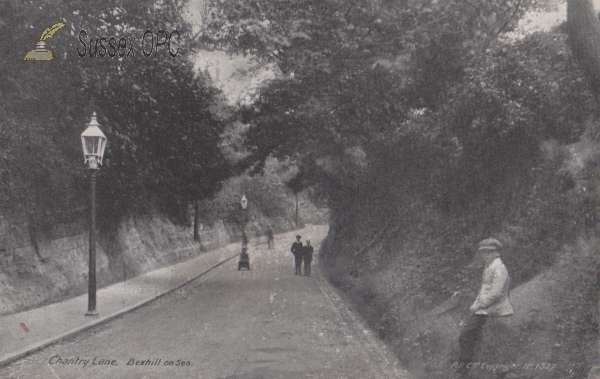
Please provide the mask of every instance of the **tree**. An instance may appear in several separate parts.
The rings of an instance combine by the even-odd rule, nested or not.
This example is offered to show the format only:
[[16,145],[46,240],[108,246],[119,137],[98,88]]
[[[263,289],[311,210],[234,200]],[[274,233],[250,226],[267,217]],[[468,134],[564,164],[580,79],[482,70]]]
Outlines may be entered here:
[[600,22],[594,8],[591,0],[569,0],[567,3],[567,19],[569,35],[571,43],[571,48],[574,55],[588,75],[593,88],[596,94],[600,93],[600,47],[597,42],[600,38]]
[[[99,216],[103,228],[116,228],[123,217],[159,211],[176,221],[188,223],[188,207],[198,199],[210,196],[219,188],[219,183],[229,172],[219,148],[220,136],[225,124],[212,110],[219,101],[219,94],[203,74],[195,72],[191,59],[193,43],[189,26],[180,16],[186,2],[177,0],[128,2],[119,0],[86,2],[78,1],[50,6],[10,0],[4,2],[0,14],[0,28],[7,36],[0,44],[4,51],[31,50],[43,28],[60,20],[68,25],[53,36],[49,46],[56,58],[54,62],[38,65],[21,61],[13,55],[0,57],[0,67],[8,79],[0,83],[1,120],[0,145],[3,149],[1,175],[9,180],[0,187],[4,210],[30,214],[48,227],[62,214],[66,219],[85,216],[73,210],[85,209],[87,190],[81,154],[80,136],[93,110],[97,112],[102,130],[108,136],[105,164],[100,171],[99,190]],[[165,47],[148,57],[143,54],[141,38],[148,27],[163,40],[166,34],[176,29],[180,35],[172,41],[177,43],[178,52],[174,58]],[[104,35],[106,48],[109,36],[124,37],[128,43],[135,38],[133,56],[112,57],[95,44]],[[22,36],[26,36],[33,46],[24,47]]]
[[295,225],[297,229],[298,227],[298,193],[303,189],[303,185],[304,185],[302,177],[302,173],[300,173],[286,183],[287,186],[292,189],[293,192],[295,196]]
[[[202,39],[209,48],[226,48],[229,52],[248,54],[260,61],[277,64],[280,76],[263,88],[257,101],[244,111],[245,121],[252,120],[247,140],[254,149],[246,161],[247,166],[264,161],[270,153],[292,155],[296,153],[316,159],[324,158],[339,162],[354,162],[361,153],[348,156],[348,152],[371,151],[372,143],[384,139],[410,117],[410,109],[439,107],[450,85],[460,79],[469,59],[490,46],[502,32],[510,30],[530,4],[526,1],[463,2],[360,0],[349,2],[338,0],[317,1],[305,0],[292,4],[276,0],[260,2],[226,1],[212,1],[210,17]],[[337,172],[353,176],[362,170],[349,169]]]

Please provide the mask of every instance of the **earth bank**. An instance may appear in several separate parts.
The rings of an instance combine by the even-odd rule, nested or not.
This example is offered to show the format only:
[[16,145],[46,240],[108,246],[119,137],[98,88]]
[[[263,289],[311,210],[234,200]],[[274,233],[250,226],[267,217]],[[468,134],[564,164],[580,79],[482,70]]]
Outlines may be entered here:
[[[44,230],[35,230],[22,215],[10,214],[0,214],[0,304],[0,315],[11,314],[83,294],[87,291],[88,279],[88,253],[89,247],[87,225],[79,221],[63,220]],[[233,220],[214,219],[202,225],[199,242],[193,240],[193,226],[177,225],[159,214],[127,218],[109,231],[99,230],[96,249],[98,288],[194,257],[205,251],[239,241],[242,236],[241,224]],[[257,200],[249,204],[254,207],[249,213],[246,228],[251,244],[264,240],[267,226],[277,233],[295,229],[295,200],[280,193],[275,202],[264,207]],[[327,210],[315,206],[303,192],[299,200],[299,228],[303,227],[304,223],[323,224],[327,223]]]
[[[358,198],[347,197],[343,206],[333,208],[330,232],[322,248],[323,263],[331,281],[349,297],[379,336],[393,347],[399,358],[416,378],[448,378],[454,375],[458,353],[458,337],[479,286],[483,263],[476,259],[476,246],[480,240],[493,236],[504,243],[503,258],[511,276],[511,301],[515,310],[514,316],[492,320],[485,327],[484,340],[470,371],[473,378],[585,378],[593,365],[599,364],[598,333],[598,248],[596,215],[598,210],[598,161],[600,149],[597,143],[583,140],[563,147],[549,141],[543,144],[544,160],[526,179],[533,185],[513,186],[513,192],[482,200],[476,198],[462,209],[447,210],[438,203],[428,201],[417,195],[398,194],[397,187],[389,186],[385,196],[376,193]],[[375,207],[393,209],[384,218],[371,211]],[[372,181],[384,180],[373,176]]]

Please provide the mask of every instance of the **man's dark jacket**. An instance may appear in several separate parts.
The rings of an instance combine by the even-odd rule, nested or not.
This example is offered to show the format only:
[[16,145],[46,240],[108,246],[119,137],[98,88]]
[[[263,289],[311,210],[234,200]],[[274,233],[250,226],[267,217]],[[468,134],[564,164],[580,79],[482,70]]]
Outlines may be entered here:
[[312,259],[313,254],[314,250],[313,246],[309,245],[307,245],[302,249],[302,253],[303,259],[305,262],[310,262]]
[[292,245],[291,250],[296,260],[302,260],[302,255],[303,246],[302,242],[294,242]]

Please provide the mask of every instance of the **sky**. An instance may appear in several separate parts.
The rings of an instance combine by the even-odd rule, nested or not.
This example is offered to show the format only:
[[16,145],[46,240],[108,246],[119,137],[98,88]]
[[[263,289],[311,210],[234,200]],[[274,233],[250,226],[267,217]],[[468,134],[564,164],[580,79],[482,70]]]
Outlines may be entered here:
[[252,103],[255,97],[255,90],[265,81],[275,77],[274,71],[269,67],[262,68],[257,66],[256,63],[247,58],[241,56],[231,57],[227,56],[224,52],[214,52],[202,51],[197,54],[195,60],[195,68],[202,71],[208,70],[213,80],[224,93],[230,104],[240,102],[246,104]]
[[[214,52],[202,51],[197,54],[195,58],[195,65],[196,69],[203,71],[207,70],[218,87],[222,89],[228,100],[232,105],[238,102],[249,103],[253,102],[255,91],[260,84],[269,79],[274,77],[274,71],[269,67],[262,69],[257,68],[254,62],[247,58],[241,56],[231,57],[222,52]],[[201,5],[203,0],[189,0],[186,14],[184,14],[184,18],[192,23],[195,32],[200,29],[199,21],[201,12]]]

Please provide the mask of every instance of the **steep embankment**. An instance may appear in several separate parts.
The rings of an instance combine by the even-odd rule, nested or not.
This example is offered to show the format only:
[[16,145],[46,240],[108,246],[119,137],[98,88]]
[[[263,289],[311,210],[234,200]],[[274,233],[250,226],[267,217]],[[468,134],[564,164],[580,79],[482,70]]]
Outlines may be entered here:
[[[52,227],[42,231],[32,229],[26,220],[15,215],[0,215],[0,310],[0,314],[13,313],[81,294],[87,292],[88,272],[88,238],[86,226],[79,222],[57,222]],[[200,231],[200,243],[193,240],[193,226],[177,226],[161,215],[132,217],[122,222],[112,231],[100,231],[97,245],[97,280],[100,287],[196,256],[207,250],[241,240],[241,224],[214,219],[210,224],[203,225]],[[281,195],[268,209],[253,200],[246,227],[250,238],[263,237],[266,229],[269,225],[275,233],[291,230],[295,227],[295,199]],[[326,210],[318,209],[303,193],[299,209],[299,227],[303,227],[305,222],[326,223]],[[275,213],[272,217],[266,215],[267,209]]]
[[[42,238],[33,241],[26,221],[1,216],[0,221],[1,280],[0,295],[0,314],[12,313],[84,293],[87,287],[88,269],[88,234],[78,225],[58,224]],[[201,244],[195,242],[189,228],[179,227],[160,216],[133,219],[123,222],[114,234],[109,237],[101,234],[97,246],[97,280],[100,287],[198,255],[202,252]],[[232,237],[222,224],[202,232],[203,245],[208,248],[218,247],[231,241]]]
[[[600,148],[596,142],[584,141],[562,147],[550,142],[542,144],[544,156],[514,190],[480,201],[476,197],[461,210],[448,211],[442,204],[413,195],[385,189],[361,198],[347,198],[345,206],[333,213],[329,235],[323,247],[324,264],[332,282],[347,294],[380,337],[391,345],[408,369],[418,378],[453,378],[458,352],[458,337],[479,285],[483,263],[474,258],[478,241],[493,235],[504,243],[503,258],[512,277],[511,298],[515,311],[514,316],[490,321],[484,331],[484,338],[475,363],[470,369],[473,378],[497,377],[502,374],[514,378],[584,378],[592,365],[598,363],[596,310],[598,301],[598,250],[596,213],[600,196],[598,188]],[[393,208],[382,218],[371,210]]]

